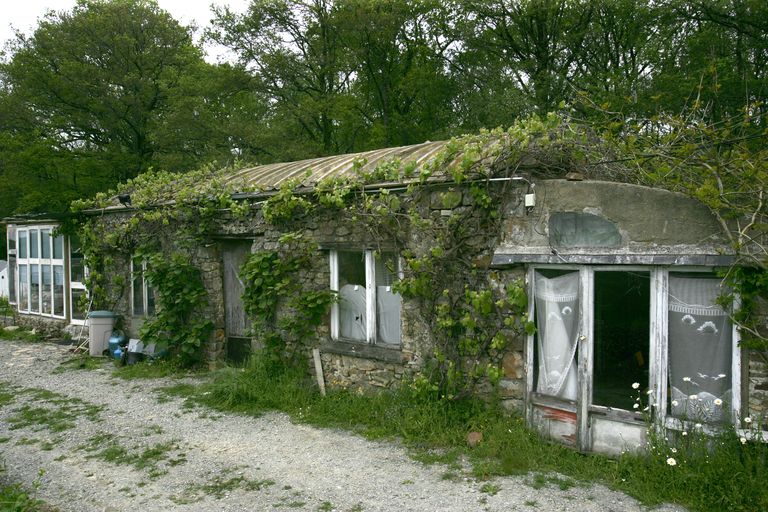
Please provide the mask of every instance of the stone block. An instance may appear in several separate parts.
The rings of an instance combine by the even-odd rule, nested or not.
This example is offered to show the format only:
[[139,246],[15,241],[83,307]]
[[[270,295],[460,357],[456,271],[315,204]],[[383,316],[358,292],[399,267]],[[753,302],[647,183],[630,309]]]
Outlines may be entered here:
[[512,351],[505,354],[502,360],[503,375],[507,378],[512,379],[522,379],[524,375],[524,363],[522,353],[517,351]]

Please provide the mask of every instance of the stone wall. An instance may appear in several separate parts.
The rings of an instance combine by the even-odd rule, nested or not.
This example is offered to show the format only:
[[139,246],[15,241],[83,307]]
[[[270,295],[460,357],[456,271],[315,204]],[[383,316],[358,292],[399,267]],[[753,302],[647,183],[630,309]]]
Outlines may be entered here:
[[745,369],[747,370],[748,394],[747,415],[751,416],[754,422],[762,426],[763,429],[768,430],[768,353],[753,350],[748,352],[748,365]]

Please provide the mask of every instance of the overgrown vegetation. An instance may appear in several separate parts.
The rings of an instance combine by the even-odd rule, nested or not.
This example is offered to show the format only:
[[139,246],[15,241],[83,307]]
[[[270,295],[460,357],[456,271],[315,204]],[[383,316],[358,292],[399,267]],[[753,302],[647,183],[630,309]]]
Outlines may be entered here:
[[[561,489],[582,483],[599,482],[628,493],[649,506],[670,501],[700,511],[717,510],[752,511],[768,508],[768,491],[764,484],[768,474],[768,445],[742,439],[730,430],[713,438],[698,431],[690,431],[676,440],[653,436],[648,455],[627,453],[616,459],[595,455],[583,455],[563,446],[545,441],[526,427],[522,418],[505,414],[498,406],[473,399],[453,400],[436,400],[414,385],[372,395],[361,394],[351,389],[336,389],[323,398],[310,386],[301,370],[286,371],[276,377],[262,358],[253,358],[245,369],[224,369],[213,383],[198,388],[190,399],[214,408],[258,415],[271,409],[288,412],[295,421],[325,427],[349,429],[370,438],[400,438],[419,460],[448,464],[455,471],[462,471],[458,461],[468,460],[472,476],[482,480],[501,475],[523,475],[531,473],[532,485],[537,488],[553,485]],[[483,432],[483,441],[473,449],[467,446],[466,437],[469,431]]]

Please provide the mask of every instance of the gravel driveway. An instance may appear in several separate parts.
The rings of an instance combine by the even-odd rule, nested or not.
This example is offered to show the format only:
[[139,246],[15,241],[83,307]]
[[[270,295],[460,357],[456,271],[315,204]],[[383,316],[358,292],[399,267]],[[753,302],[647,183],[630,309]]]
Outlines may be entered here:
[[[533,476],[501,478],[482,483],[439,465],[426,466],[409,458],[404,448],[389,442],[373,442],[345,432],[293,424],[286,415],[275,413],[256,418],[185,407],[183,401],[154,391],[180,382],[172,379],[126,382],[112,377],[109,361],[100,370],[62,370],[61,363],[73,357],[65,347],[52,344],[28,344],[0,340],[0,462],[5,464],[6,478],[30,486],[39,481],[37,496],[62,511],[237,511],[286,510],[309,511],[509,511],[513,510],[624,511],[646,510],[630,497],[601,486],[577,486],[562,490],[554,483],[533,487]],[[683,510],[667,505],[657,510]]]

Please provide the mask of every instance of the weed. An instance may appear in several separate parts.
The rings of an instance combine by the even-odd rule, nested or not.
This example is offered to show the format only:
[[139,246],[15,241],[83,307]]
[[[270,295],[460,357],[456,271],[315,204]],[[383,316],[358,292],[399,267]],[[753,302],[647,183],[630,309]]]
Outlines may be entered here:
[[146,470],[149,478],[156,478],[168,472],[159,466],[163,461],[169,466],[175,466],[186,462],[186,456],[182,453],[178,454],[176,458],[171,458],[170,454],[180,448],[175,441],[156,444],[143,450],[139,447],[135,447],[131,450],[120,444],[114,435],[101,433],[90,438],[87,443],[79,448],[91,453],[87,458],[97,458],[109,463],[120,465],[131,465],[137,470]]
[[441,478],[442,480],[451,481],[457,481],[460,479],[460,475],[453,471],[447,471],[443,473],[442,472]]
[[157,360],[141,362],[136,364],[123,366],[116,368],[113,372],[113,376],[125,380],[148,379],[155,379],[169,377],[181,378],[205,373],[201,370],[195,371],[184,369],[175,361],[166,359],[159,359]]
[[69,371],[86,370],[94,370],[104,368],[105,360],[101,358],[91,357],[86,354],[69,359],[61,363],[58,367],[53,370],[53,373],[61,373]]
[[322,512],[330,512],[334,509],[333,504],[327,501],[322,502],[317,508],[317,511]]
[[538,506],[537,505],[537,502],[534,500],[526,500],[524,503],[525,506],[534,507]]
[[358,503],[351,508],[350,508],[348,512],[363,512],[363,507],[361,503]]
[[0,327],[0,339],[15,341],[31,342],[34,343],[43,341],[45,337],[33,329],[28,329],[24,327],[20,327],[17,329],[9,329]]
[[0,436],[0,444],[6,443],[7,442],[13,438],[5,436]]
[[486,483],[481,486],[480,491],[490,495],[493,496],[497,494],[501,489],[498,485],[491,483]]

